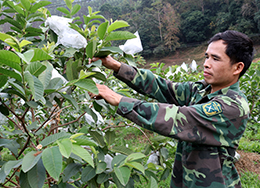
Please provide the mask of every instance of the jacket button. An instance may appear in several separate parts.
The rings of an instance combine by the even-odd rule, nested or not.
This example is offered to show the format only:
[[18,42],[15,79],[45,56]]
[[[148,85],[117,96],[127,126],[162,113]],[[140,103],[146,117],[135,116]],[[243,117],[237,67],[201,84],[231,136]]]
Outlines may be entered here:
[[125,112],[127,112],[127,108],[126,107],[122,107],[122,111]]

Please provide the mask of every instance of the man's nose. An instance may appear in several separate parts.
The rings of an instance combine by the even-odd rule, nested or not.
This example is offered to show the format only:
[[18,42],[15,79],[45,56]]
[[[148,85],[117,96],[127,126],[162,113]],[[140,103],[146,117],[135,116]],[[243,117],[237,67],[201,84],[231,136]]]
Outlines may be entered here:
[[207,57],[207,59],[205,59],[204,64],[203,63],[204,68],[210,68],[210,61]]

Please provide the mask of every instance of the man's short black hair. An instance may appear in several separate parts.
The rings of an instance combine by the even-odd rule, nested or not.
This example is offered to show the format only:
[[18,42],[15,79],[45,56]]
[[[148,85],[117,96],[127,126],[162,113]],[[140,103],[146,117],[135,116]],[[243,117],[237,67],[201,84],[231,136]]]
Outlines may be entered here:
[[253,43],[251,39],[246,35],[240,32],[232,30],[227,30],[227,31],[220,33],[215,34],[209,41],[208,44],[215,41],[222,40],[223,40],[226,45],[226,50],[225,52],[229,57],[231,61],[231,65],[239,62],[243,62],[244,64],[244,68],[241,73],[240,72],[239,78],[243,75],[250,66],[253,59],[254,53]]

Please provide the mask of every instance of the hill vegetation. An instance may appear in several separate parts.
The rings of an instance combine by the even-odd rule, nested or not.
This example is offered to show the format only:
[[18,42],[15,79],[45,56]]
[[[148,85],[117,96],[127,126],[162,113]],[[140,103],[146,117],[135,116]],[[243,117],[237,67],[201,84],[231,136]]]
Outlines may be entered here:
[[[246,34],[253,38],[259,44],[260,14],[260,2],[253,0],[180,0],[94,0],[75,0],[73,3],[81,5],[81,10],[75,15],[81,18],[88,12],[87,8],[90,6],[108,19],[117,20],[121,19],[127,21],[131,27],[125,28],[133,33],[138,30],[142,41],[144,50],[141,55],[147,58],[153,57],[160,58],[171,54],[181,47],[189,47],[204,43],[212,36],[216,33],[224,31],[228,29],[237,30]],[[61,6],[66,7],[64,1],[58,0],[51,0],[52,4],[47,6],[52,15],[65,15],[56,9]]]

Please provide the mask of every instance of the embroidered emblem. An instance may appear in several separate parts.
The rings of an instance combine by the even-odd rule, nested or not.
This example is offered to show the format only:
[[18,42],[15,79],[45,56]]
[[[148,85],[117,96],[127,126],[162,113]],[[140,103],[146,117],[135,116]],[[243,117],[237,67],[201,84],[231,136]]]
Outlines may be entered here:
[[202,110],[205,114],[205,115],[209,117],[215,115],[222,113],[222,109],[221,105],[217,102],[214,101],[212,102],[207,103],[202,106]]

